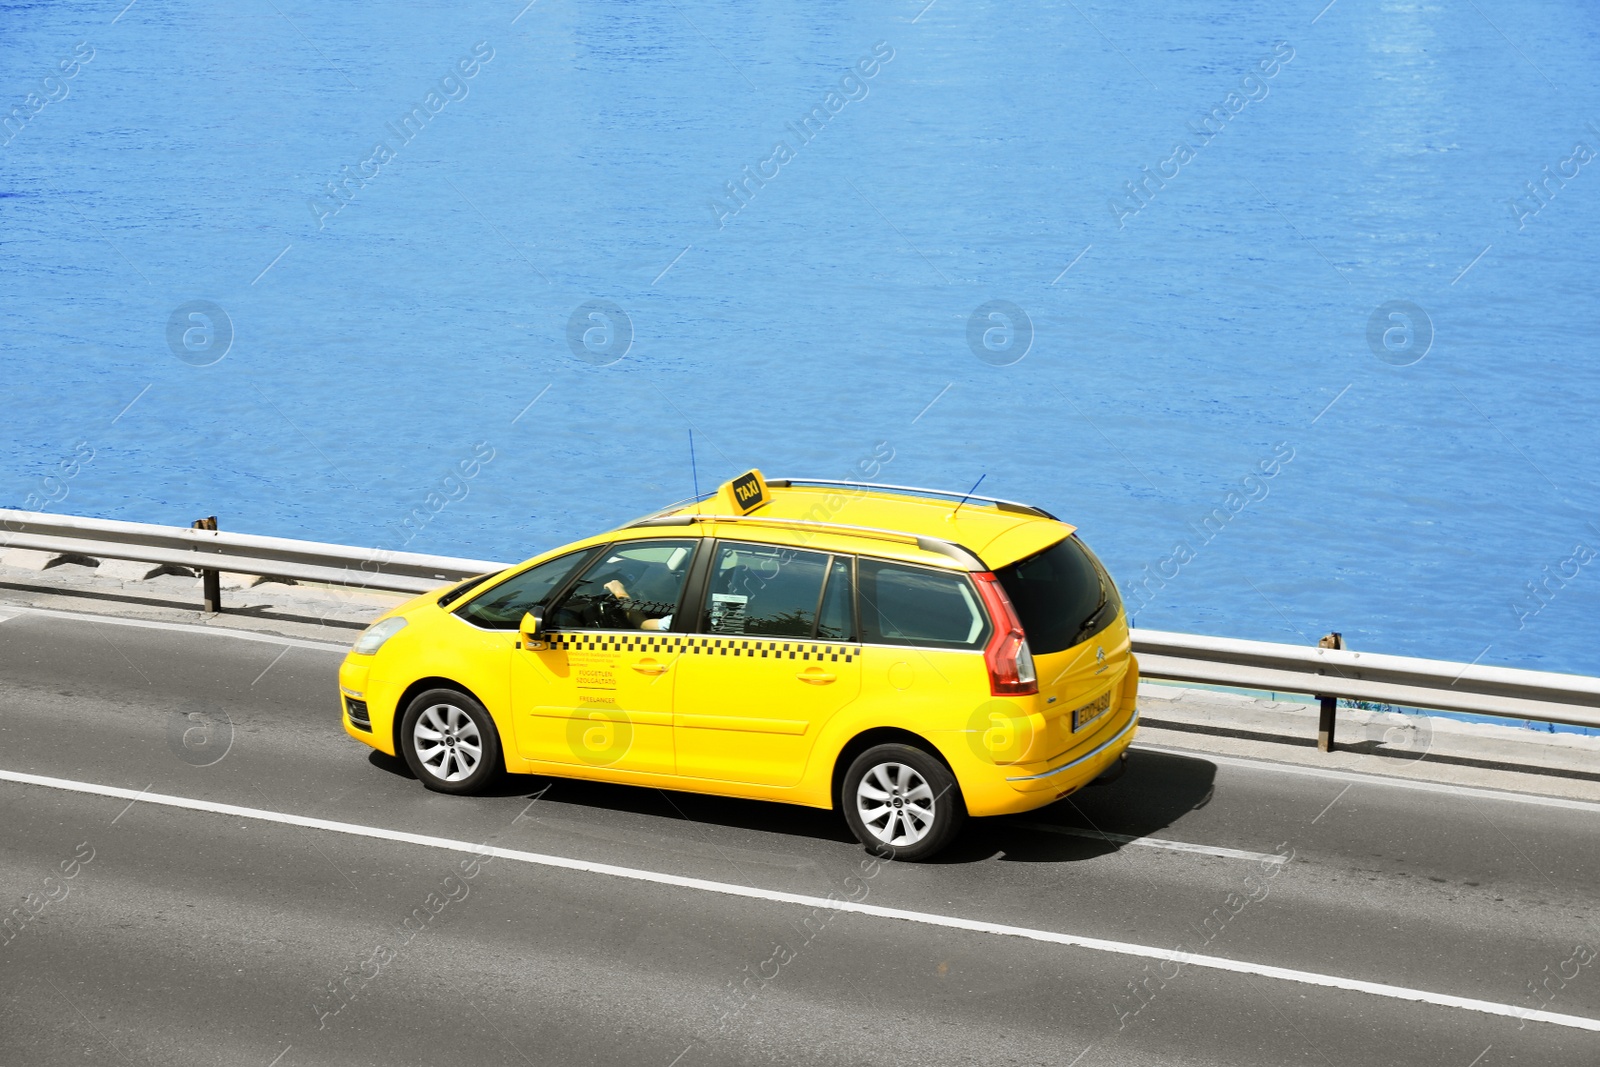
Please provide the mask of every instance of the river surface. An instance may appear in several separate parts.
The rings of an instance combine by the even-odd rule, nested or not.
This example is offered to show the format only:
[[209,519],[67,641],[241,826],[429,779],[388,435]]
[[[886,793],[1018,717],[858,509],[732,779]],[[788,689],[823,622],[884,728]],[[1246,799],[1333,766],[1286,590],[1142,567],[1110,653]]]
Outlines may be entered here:
[[538,3],[337,5],[271,0],[218,4],[4,4],[0,88],[10,112],[0,150],[0,505],[167,524],[217,514],[224,529],[495,559],[523,558],[759,467],[769,475],[850,478],[879,456],[877,479],[1034,501],[1077,525],[1120,580],[1141,627],[1308,643],[1335,629],[1356,649],[1600,674],[1600,510],[1596,277],[1600,275],[1600,9],[1580,3],[1226,2],[1199,5],[895,0],[884,4]]

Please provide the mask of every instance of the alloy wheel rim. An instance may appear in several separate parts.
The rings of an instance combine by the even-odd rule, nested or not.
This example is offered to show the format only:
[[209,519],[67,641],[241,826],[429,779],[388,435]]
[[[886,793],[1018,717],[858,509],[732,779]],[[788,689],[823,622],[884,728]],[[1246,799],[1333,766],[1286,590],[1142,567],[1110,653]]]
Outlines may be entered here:
[[932,829],[936,816],[936,795],[921,774],[909,766],[895,761],[875,765],[863,776],[856,790],[857,810],[863,824],[877,841],[893,847],[906,847],[920,842]]
[[471,775],[482,759],[482,738],[476,723],[463,709],[446,703],[427,707],[420,715],[413,729],[413,748],[422,766],[436,779],[447,782],[461,781]]

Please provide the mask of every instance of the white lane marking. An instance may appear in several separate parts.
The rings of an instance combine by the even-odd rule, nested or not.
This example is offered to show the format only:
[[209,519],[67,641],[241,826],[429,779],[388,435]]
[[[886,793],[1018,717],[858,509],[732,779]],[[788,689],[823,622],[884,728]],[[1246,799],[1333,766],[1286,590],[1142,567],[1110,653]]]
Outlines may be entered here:
[[1120,955],[1364,993],[1371,995],[1600,1032],[1600,1020],[1349,978],[1084,936],[813,896],[657,872],[329,820],[10,771],[0,769],[0,780],[104,797],[142,801],[148,804],[197,811],[452,851],[492,856],[529,864],[736,897],[906,921],[929,926],[1014,937]]
[[1279,762],[1221,755],[1199,750],[1181,749],[1135,742],[1133,748],[1151,752],[1206,760],[1218,765],[1312,777],[1345,782],[1355,782],[1449,795],[1567,809],[1600,814],[1600,803],[1502,790],[1407,779],[1384,775],[1326,768],[1317,768]]
[[1132,836],[1109,832],[1035,822],[1005,820],[1006,825],[1099,841],[1109,840],[1118,844],[1208,855],[1223,858],[1283,864],[1287,856],[1197,844],[1152,837]]
[[0,609],[0,623],[16,617],[20,614],[19,612],[10,610]]
[[131,809],[141,796],[149,790],[154,785],[152,783],[148,785],[131,799],[128,805],[112,820],[110,825],[115,825],[116,822]]
[[10,604],[0,605],[0,612],[16,612],[70,620],[190,633],[197,633],[327,652],[347,653],[352,645],[290,638],[271,634],[213,626],[125,618],[91,613],[82,613]]

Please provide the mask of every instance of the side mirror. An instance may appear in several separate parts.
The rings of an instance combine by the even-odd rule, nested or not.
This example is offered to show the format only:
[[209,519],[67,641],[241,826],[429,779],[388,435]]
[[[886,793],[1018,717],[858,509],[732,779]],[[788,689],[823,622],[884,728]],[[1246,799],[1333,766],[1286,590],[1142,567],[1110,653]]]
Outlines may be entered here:
[[521,634],[523,648],[534,650],[541,650],[547,647],[544,635],[545,628],[544,619],[544,610],[542,606],[536,606],[530,611],[524,614],[519,627]]

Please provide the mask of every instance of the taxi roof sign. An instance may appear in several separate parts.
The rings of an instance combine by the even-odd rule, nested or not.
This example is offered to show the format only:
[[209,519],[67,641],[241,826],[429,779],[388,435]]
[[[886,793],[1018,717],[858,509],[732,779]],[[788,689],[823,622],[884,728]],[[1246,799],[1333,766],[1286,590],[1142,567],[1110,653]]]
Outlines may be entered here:
[[726,483],[721,489],[727,496],[736,512],[741,515],[747,515],[769,502],[771,498],[765,480],[758,469],[752,469]]

